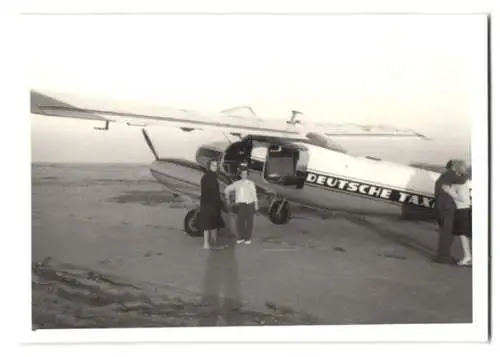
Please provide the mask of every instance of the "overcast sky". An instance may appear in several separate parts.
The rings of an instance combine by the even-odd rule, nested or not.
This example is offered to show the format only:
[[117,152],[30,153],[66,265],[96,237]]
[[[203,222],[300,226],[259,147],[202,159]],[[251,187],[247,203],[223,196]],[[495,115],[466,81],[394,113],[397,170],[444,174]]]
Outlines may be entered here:
[[[486,84],[486,18],[482,16],[419,15],[277,16],[172,16],[30,16],[24,18],[33,36],[28,70],[31,87],[88,92],[116,97],[156,101],[165,105],[212,111],[244,104],[251,105],[259,116],[288,118],[291,109],[302,110],[310,120],[385,124],[410,127],[433,138],[433,142],[407,141],[340,141],[344,146],[356,153],[382,157],[399,162],[420,161],[441,164],[450,157],[468,157],[471,125],[474,120],[487,120],[478,116],[478,106],[486,104],[486,98],[477,94]],[[138,128],[116,126],[106,132],[92,131],[93,123],[82,121],[31,116],[32,161],[71,162],[147,162],[153,159]],[[162,157],[191,157],[200,143],[224,138],[210,134],[184,133],[177,129],[148,129]]]

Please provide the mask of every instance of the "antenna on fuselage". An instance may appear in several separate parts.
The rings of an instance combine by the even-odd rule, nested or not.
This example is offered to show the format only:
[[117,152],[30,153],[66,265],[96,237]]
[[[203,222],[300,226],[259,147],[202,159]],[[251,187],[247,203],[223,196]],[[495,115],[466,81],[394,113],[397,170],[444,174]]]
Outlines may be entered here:
[[301,121],[297,119],[296,120],[297,115],[303,115],[303,113],[297,110],[292,110],[292,114],[291,118],[285,123],[295,126],[297,124],[301,124]]
[[290,119],[286,121],[286,124],[288,124],[289,128],[303,135],[305,135],[306,134],[305,129],[300,119],[297,119],[298,116],[304,114],[300,111],[296,110],[292,110],[292,115]]

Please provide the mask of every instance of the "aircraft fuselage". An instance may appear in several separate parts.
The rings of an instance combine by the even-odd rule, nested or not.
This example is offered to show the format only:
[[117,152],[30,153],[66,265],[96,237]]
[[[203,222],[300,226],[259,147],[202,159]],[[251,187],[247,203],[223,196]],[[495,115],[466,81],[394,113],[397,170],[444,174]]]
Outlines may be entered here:
[[151,173],[158,181],[173,191],[195,197],[199,197],[199,185],[209,159],[216,159],[220,164],[221,170],[220,177],[221,191],[230,181],[236,167],[242,161],[246,162],[249,168],[249,176],[259,188],[278,195],[290,201],[316,208],[365,214],[403,216],[415,219],[432,219],[434,215],[434,184],[439,175],[438,173],[408,166],[369,158],[357,157],[307,143],[281,143],[277,145],[257,140],[249,142],[244,140],[233,144],[220,142],[204,145],[199,148],[196,157],[196,163],[177,159],[166,159],[156,160],[151,167]]

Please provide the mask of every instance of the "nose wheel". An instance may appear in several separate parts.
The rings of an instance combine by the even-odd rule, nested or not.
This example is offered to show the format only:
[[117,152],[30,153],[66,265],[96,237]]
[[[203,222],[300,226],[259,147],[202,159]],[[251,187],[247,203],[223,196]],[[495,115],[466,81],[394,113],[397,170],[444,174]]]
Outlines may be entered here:
[[270,206],[268,215],[272,223],[276,224],[281,225],[288,223],[291,219],[291,213],[290,206],[287,200],[283,199],[274,199]]
[[199,210],[197,207],[196,209],[190,210],[186,215],[184,219],[184,231],[189,235],[193,237],[199,237],[203,236],[203,232],[202,231],[199,227],[198,221],[199,217]]

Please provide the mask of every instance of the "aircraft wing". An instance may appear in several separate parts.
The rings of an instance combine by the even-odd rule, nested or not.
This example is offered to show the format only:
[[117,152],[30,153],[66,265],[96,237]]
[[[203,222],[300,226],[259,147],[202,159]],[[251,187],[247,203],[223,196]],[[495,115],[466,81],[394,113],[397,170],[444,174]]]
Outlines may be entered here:
[[[283,121],[261,119],[250,109],[251,115],[236,115],[242,111],[234,108],[218,113],[203,113],[192,110],[179,109],[147,103],[126,100],[98,98],[90,95],[56,92],[50,92],[46,90],[31,90],[31,113],[40,115],[109,122],[125,123],[132,126],[164,126],[177,127],[186,131],[199,130],[212,130],[226,132],[241,136],[249,135],[288,138],[286,139],[305,140],[307,133],[301,125],[290,125]],[[366,130],[366,126],[354,125],[324,125],[320,124],[313,127],[327,136],[345,137],[374,136],[412,136],[423,137],[418,133],[385,128]]]
[[424,139],[428,139],[424,135],[417,132],[412,129],[400,128],[384,125],[369,125],[349,123],[347,124],[329,124],[331,123],[321,124],[319,123],[314,125],[318,132],[322,132],[324,135],[332,137],[340,136],[361,137],[416,137]]
[[202,113],[197,111],[172,108],[167,106],[113,99],[105,99],[93,97],[89,95],[78,95],[67,93],[59,93],[31,90],[31,113],[40,115],[109,122],[124,123],[134,126],[163,126],[178,127],[187,131],[196,130],[212,130],[228,132],[244,135],[277,136],[293,139],[303,138],[302,134],[297,129],[289,128],[282,124],[264,121],[256,116],[244,116],[232,114],[231,110],[221,113]]

